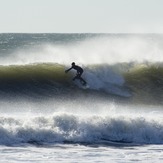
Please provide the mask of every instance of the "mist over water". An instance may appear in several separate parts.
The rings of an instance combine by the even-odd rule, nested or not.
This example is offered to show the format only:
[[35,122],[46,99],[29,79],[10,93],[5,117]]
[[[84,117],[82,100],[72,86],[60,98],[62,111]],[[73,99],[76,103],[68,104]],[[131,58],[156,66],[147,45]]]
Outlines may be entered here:
[[[148,35],[139,35],[125,34],[120,35],[116,34],[114,35],[104,34],[94,35],[84,34],[78,35],[72,34],[75,38],[77,37],[78,39],[73,39],[69,35],[64,43],[63,40],[57,41],[45,39],[41,41],[37,41],[30,43],[34,36],[32,36],[28,41],[23,43],[19,46],[21,39],[14,43],[17,48],[12,48],[14,49],[5,55],[1,54],[1,62],[0,60],[1,65],[10,64],[26,64],[42,62],[51,62],[63,64],[68,65],[73,61],[83,65],[94,64],[101,64],[105,63],[109,64],[113,64],[121,62],[157,62],[163,61],[163,36],[154,34]],[[37,34],[34,39],[41,39]],[[45,33],[44,38],[48,37]],[[13,34],[12,40],[14,40]],[[8,51],[6,48],[6,52]]]

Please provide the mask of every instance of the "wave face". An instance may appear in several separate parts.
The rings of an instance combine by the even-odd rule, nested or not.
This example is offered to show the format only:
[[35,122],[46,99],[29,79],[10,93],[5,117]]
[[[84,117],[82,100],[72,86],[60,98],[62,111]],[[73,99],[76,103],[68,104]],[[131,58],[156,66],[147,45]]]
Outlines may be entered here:
[[[1,94],[7,93],[11,95],[17,93],[17,95],[30,95],[34,92],[37,97],[41,92],[42,96],[46,96],[47,94],[52,95],[61,95],[71,93],[75,90],[79,90],[81,94],[82,89],[82,85],[79,81],[73,82],[72,79],[75,75],[73,71],[68,74],[65,74],[66,67],[64,65],[45,63],[41,64],[20,65],[0,66],[0,88]],[[103,65],[93,65],[85,67],[85,73],[83,76],[89,85],[89,89],[87,89],[87,92],[93,93],[93,91],[99,92],[107,92],[105,93],[115,94],[128,97],[130,96],[129,92],[123,87],[124,83],[124,78],[119,74],[114,71],[111,66]]]
[[61,98],[69,97],[70,93],[72,95],[70,97],[76,97],[88,95],[93,96],[108,97],[117,98],[114,96],[126,98],[128,102],[143,103],[159,104],[162,105],[163,83],[163,67],[162,63],[133,63],[122,63],[111,65],[104,64],[92,65],[88,65],[84,67],[85,73],[84,71],[83,77],[87,82],[89,88],[84,88],[80,82],[78,81],[73,82],[72,79],[75,76],[74,71],[65,74],[65,69],[68,69],[65,65],[50,63],[41,63],[24,65],[20,65],[0,66],[0,94],[1,98],[17,97],[34,98],[57,98],[57,97]]

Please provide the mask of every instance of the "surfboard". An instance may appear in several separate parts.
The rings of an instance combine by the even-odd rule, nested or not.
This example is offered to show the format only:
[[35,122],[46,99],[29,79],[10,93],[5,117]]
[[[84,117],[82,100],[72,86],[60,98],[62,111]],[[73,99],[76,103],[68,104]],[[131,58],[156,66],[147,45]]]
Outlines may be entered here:
[[88,83],[84,84],[79,81],[80,80],[77,80],[73,81],[75,85],[76,85],[80,88],[85,89],[89,89],[89,87]]
[[80,86],[84,89],[89,89],[89,85],[87,84]]

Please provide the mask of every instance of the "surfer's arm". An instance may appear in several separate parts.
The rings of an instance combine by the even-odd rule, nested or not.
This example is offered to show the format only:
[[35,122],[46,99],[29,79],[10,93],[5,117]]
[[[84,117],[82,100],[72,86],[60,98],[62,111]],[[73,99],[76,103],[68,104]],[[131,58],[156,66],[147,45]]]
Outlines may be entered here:
[[66,73],[72,69],[72,67],[66,70],[65,69],[65,73]]

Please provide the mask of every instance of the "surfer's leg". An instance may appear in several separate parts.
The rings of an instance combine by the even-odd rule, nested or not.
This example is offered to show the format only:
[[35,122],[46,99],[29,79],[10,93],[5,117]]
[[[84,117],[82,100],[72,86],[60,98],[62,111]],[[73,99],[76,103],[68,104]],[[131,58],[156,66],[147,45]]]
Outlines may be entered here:
[[83,85],[86,85],[86,81],[81,77],[80,76],[80,80]]
[[86,85],[86,82],[81,76],[83,72],[84,71],[82,71],[78,73],[77,76],[77,77],[83,85]]
[[76,79],[80,79],[80,74],[77,74],[73,79],[74,82]]

